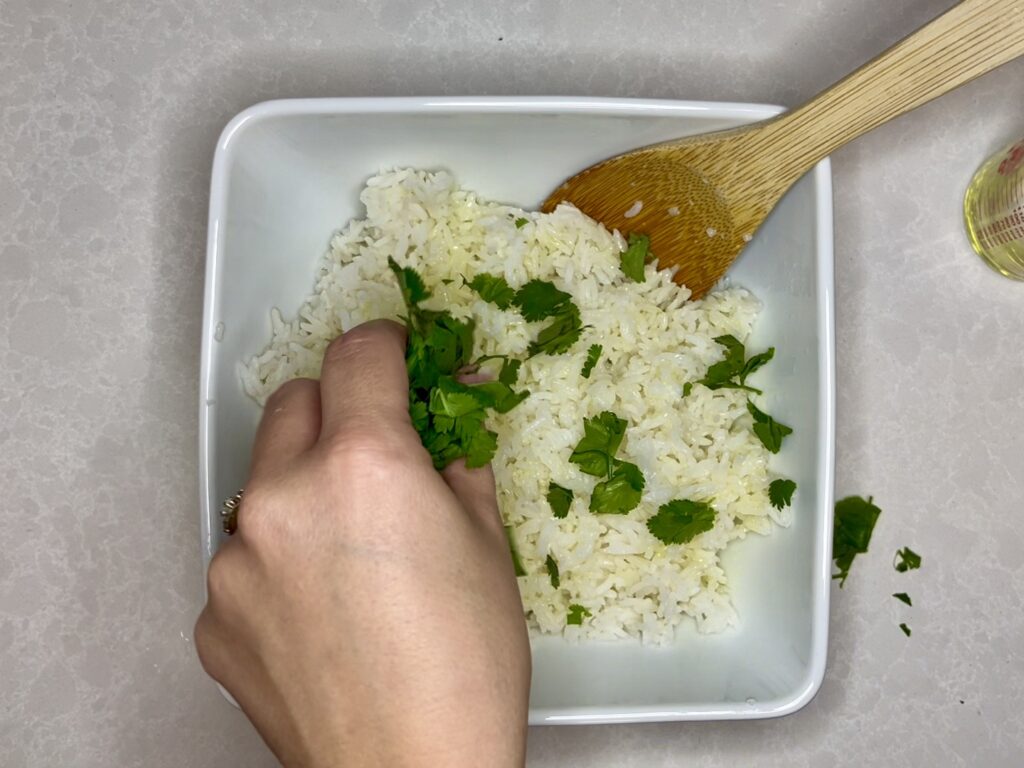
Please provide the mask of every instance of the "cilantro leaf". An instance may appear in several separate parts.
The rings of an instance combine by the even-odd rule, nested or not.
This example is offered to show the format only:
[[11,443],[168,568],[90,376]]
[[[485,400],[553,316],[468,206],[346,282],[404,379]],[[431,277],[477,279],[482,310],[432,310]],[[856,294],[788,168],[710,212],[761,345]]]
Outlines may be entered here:
[[596,365],[603,350],[602,344],[594,344],[589,347],[585,361],[581,372],[582,378],[589,378],[591,373]]
[[922,560],[921,556],[914,552],[908,547],[904,547],[897,551],[894,561],[894,567],[896,571],[901,573],[920,568]]
[[520,229],[528,223],[528,219],[523,217],[519,217],[521,218],[516,218],[514,224],[517,229]]
[[572,491],[550,481],[546,498],[551,507],[554,517],[560,519],[567,517],[574,495]]
[[835,506],[833,541],[833,560],[838,571],[832,578],[840,580],[840,587],[843,587],[853,561],[856,556],[867,552],[874,527],[881,512],[880,508],[873,504],[873,499],[869,496],[866,500],[858,496],[849,496],[837,502]]
[[899,627],[907,637],[911,637],[911,630],[906,623],[900,623]]
[[475,291],[484,301],[491,303],[503,310],[507,310],[511,306],[516,294],[515,290],[510,287],[504,277],[481,273],[468,282],[469,287]]
[[627,422],[608,410],[595,417],[584,419],[584,435],[574,449],[570,457],[570,462],[577,464],[584,473],[600,477],[611,477],[613,456],[620,446],[624,436]]
[[569,304],[562,313],[556,315],[552,322],[540,331],[536,340],[529,345],[527,353],[531,356],[541,353],[558,354],[565,352],[578,340],[582,330],[582,323],[579,312],[575,305]]
[[530,392],[526,390],[516,392],[510,386],[499,381],[486,381],[468,388],[473,391],[484,394],[489,405],[498,413],[507,413],[529,396]]
[[645,485],[645,480],[639,468],[633,463],[614,460],[611,475],[608,480],[598,483],[592,493],[589,506],[590,512],[610,514],[627,514],[639,505]]
[[745,345],[729,333],[715,338],[716,342],[725,348],[725,358],[709,367],[703,379],[698,382],[713,390],[725,388],[740,389],[760,394],[762,390],[746,385],[746,378],[762,367],[774,357],[775,349],[773,347],[746,360]]
[[647,526],[651,534],[666,544],[684,544],[693,540],[697,535],[711,530],[715,525],[716,512],[710,503],[690,500],[673,500],[659,507],[658,513],[648,520]]
[[466,446],[465,462],[467,468],[477,468],[485,466],[492,460],[497,448],[497,434],[490,430],[480,428],[471,435]]
[[426,288],[420,276],[414,269],[407,267],[402,267],[390,256],[388,260],[390,269],[396,276],[403,299],[407,307],[411,308],[430,297],[431,293]]
[[767,449],[774,454],[779,452],[783,439],[794,431],[789,427],[776,421],[770,416],[759,409],[748,399],[747,406],[748,410],[754,418],[753,431]]
[[560,577],[557,563],[550,554],[546,558],[545,564],[549,577],[552,586],[557,589],[560,585]]
[[567,307],[572,306],[571,295],[556,288],[552,283],[534,278],[517,291],[512,301],[520,310],[525,320],[532,322],[563,314]]
[[511,556],[516,577],[528,575],[522,564],[520,556],[515,542],[512,527],[507,525],[504,528],[508,542]]
[[634,282],[642,283],[645,279],[644,266],[648,256],[650,241],[648,235],[638,234],[630,234],[627,243],[627,249],[621,253],[621,267],[624,275]]
[[686,382],[683,387],[682,393],[682,397],[684,398],[690,395],[692,391],[693,387],[693,382]]
[[747,377],[755,372],[773,359],[775,352],[775,347],[770,347],[765,351],[755,355],[746,360],[740,372],[739,376],[741,384],[745,384]]
[[893,593],[891,596],[897,599],[909,606],[912,606],[912,601],[908,594],[904,592],[900,593]]
[[582,625],[584,618],[592,615],[590,611],[583,606],[578,604],[571,604],[569,607],[566,622],[567,625]]
[[769,486],[769,499],[772,506],[780,510],[786,507],[790,506],[793,492],[797,489],[797,485],[794,481],[787,479],[779,478],[771,482]]
[[522,361],[514,359],[506,359],[503,363],[502,367],[498,376],[498,381],[510,387],[516,383],[521,365]]

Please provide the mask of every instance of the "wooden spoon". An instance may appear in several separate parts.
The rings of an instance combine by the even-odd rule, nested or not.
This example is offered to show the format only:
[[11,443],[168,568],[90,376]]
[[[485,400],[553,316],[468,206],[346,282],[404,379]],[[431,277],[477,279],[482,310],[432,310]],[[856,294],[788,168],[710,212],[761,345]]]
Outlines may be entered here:
[[965,0],[797,110],[742,128],[680,139],[635,150],[594,165],[566,181],[546,201],[542,210],[549,211],[565,200],[611,229],[647,234],[661,267],[679,266],[674,278],[699,297],[717,283],[785,192],[818,161],[856,137],[1024,53],[1024,0]]

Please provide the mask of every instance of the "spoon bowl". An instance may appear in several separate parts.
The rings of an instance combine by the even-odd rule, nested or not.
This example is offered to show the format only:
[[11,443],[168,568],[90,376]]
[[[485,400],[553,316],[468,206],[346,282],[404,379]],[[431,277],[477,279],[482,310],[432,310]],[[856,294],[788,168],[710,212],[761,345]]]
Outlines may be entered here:
[[542,210],[549,211],[566,201],[611,229],[648,235],[660,267],[677,267],[674,277],[698,299],[719,281],[788,188],[823,157],[873,128],[1024,54],[1024,0],[965,0],[797,110],[752,126],[682,139],[633,150],[596,164],[565,181],[545,202]]

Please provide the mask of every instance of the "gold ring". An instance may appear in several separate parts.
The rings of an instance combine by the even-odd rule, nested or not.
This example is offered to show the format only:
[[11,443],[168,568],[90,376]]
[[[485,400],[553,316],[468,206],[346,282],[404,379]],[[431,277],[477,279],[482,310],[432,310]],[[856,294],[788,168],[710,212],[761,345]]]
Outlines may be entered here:
[[237,513],[244,493],[244,489],[239,489],[235,494],[225,500],[222,504],[220,510],[220,515],[222,523],[222,529],[225,534],[231,535],[237,530]]

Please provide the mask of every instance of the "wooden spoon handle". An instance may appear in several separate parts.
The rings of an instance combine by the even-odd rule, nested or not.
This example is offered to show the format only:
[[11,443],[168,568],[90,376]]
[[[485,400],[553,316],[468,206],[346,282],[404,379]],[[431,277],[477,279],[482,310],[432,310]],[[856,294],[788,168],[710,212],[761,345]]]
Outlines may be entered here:
[[759,149],[773,156],[777,171],[793,180],[839,147],[881,124],[1024,54],[1024,0],[965,0],[894,46],[800,108],[784,115],[768,127],[766,140]]

